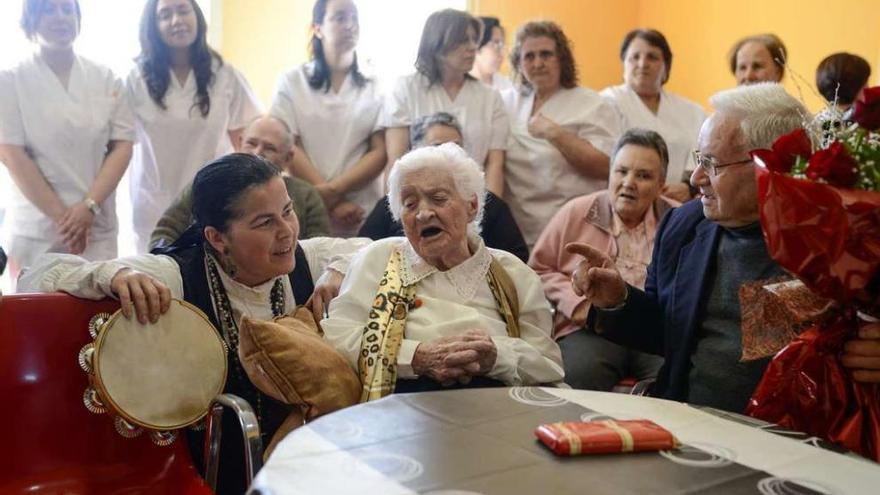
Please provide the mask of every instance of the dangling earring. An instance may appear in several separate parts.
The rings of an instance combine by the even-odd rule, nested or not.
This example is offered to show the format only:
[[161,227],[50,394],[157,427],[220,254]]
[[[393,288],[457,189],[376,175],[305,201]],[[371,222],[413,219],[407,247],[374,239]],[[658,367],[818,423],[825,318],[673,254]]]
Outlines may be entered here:
[[228,249],[224,249],[221,262],[223,266],[224,270],[229,276],[230,278],[234,279],[237,272],[237,268]]

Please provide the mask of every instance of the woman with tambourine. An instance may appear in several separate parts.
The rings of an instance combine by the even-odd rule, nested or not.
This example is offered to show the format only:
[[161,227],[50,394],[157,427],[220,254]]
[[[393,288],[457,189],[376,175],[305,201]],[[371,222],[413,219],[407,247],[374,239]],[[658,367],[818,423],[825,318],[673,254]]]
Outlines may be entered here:
[[[72,255],[47,256],[22,277],[21,283],[25,288],[47,292],[60,291],[87,298],[118,297],[125,317],[137,316],[141,323],[154,322],[169,308],[172,298],[183,299],[202,310],[224,337],[229,348],[229,374],[224,392],[238,395],[251,403],[257,413],[264,439],[271,437],[290,411],[289,407],[259,392],[249,380],[238,360],[238,329],[243,317],[265,320],[288,313],[309,299],[323,270],[328,267],[344,271],[347,256],[367,241],[352,239],[313,238],[298,242],[299,223],[278,168],[260,157],[237,153],[218,158],[199,171],[193,183],[194,215],[196,223],[162,254],[142,255],[103,262],[90,262]],[[246,489],[241,461],[243,448],[241,435],[227,434],[222,436],[219,488],[224,493],[243,493]],[[197,465],[202,465],[203,437],[201,433],[189,431],[190,448]],[[239,428],[232,417],[226,417],[222,428],[230,432]]]

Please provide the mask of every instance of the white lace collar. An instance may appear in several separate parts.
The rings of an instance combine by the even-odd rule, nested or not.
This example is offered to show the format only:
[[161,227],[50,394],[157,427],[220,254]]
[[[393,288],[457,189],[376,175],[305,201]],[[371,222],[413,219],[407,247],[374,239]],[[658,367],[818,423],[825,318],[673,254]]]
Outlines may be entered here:
[[466,300],[472,299],[478,290],[485,282],[487,273],[492,260],[492,256],[481,238],[477,235],[468,235],[468,246],[474,254],[462,263],[446,271],[442,271],[422,259],[407,240],[403,239],[400,246],[403,254],[401,277],[403,285],[412,285],[427,277],[436,273],[447,278],[454,287],[459,296]]

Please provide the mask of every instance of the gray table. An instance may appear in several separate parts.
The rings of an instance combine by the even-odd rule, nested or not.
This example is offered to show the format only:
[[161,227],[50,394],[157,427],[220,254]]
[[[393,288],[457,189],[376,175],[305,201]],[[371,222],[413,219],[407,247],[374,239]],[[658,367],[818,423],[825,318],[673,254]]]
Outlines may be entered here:
[[[692,494],[749,494],[880,493],[880,466],[870,461],[821,448],[815,440],[734,415],[717,414],[675,402],[618,394],[559,389],[520,387],[516,388],[451,391],[394,395],[378,401],[356,406],[323,417],[293,432],[278,447],[255,480],[253,492],[274,495],[301,493],[342,494],[353,493],[462,495],[469,494],[614,494],[637,493]],[[607,419],[650,419],[672,431],[684,444],[680,449],[664,452],[559,458],[534,439],[534,427],[549,422]]]

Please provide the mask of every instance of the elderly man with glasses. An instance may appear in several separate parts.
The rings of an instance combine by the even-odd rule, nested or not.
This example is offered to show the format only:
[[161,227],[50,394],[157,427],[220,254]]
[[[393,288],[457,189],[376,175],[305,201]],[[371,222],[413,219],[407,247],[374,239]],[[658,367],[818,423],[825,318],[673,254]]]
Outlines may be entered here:
[[[669,213],[659,227],[644,291],[626,284],[607,255],[585,244],[571,244],[568,248],[585,256],[572,277],[575,290],[584,293],[593,305],[586,324],[619,344],[665,356],[665,362],[651,391],[651,395],[742,413],[769,360],[741,362],[741,310],[737,291],[745,283],[782,276],[785,271],[769,257],[759,222],[756,179],[749,150],[769,147],[776,138],[799,128],[808,111],[777,84],[763,84],[741,87],[716,94],[709,100],[716,112],[702,125],[695,160],[698,165],[689,180],[703,196]],[[859,336],[849,343],[843,364],[861,372],[853,375],[858,381],[880,380],[880,324],[866,325]]]

